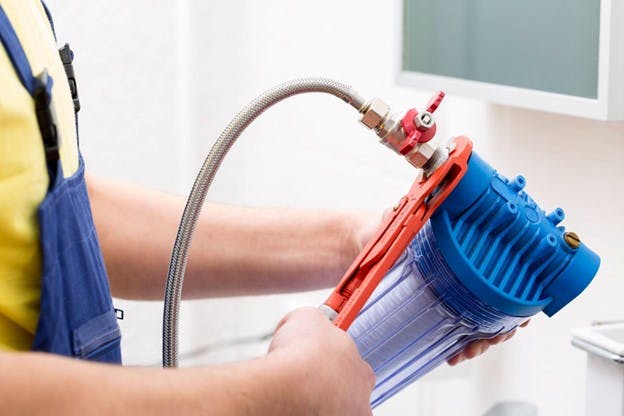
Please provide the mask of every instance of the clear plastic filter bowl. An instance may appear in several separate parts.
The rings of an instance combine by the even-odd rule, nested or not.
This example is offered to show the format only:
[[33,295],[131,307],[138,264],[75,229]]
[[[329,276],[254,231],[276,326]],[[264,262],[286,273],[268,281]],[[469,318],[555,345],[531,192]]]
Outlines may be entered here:
[[512,180],[502,177],[473,151],[464,177],[416,236],[380,283],[348,331],[363,357],[376,373],[376,385],[372,395],[373,408],[378,405],[424,374],[453,356],[473,340],[488,338],[510,331],[529,317],[542,311],[549,316],[554,315],[583,291],[595,276],[600,263],[599,257],[559,223],[565,218],[562,208],[547,214],[522,190],[527,183],[521,175]]
[[376,407],[412,382],[459,352],[470,342],[477,339],[489,338],[512,330],[527,318],[506,315],[482,302],[469,292],[449,268],[439,250],[431,225],[427,223],[410,244],[408,248],[389,271],[347,332],[354,340],[363,359],[369,363],[376,375],[376,384],[371,397],[371,406]]

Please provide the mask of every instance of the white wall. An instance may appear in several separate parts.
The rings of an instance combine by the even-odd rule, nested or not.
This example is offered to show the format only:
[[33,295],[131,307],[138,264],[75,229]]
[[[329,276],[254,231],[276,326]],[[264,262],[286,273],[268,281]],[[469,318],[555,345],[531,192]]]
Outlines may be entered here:
[[[290,78],[323,74],[351,83],[367,96],[378,95],[399,110],[422,105],[433,91],[419,91],[394,85],[395,2],[346,0],[309,2],[232,0],[225,2],[184,0],[172,1],[107,1],[49,0],[60,30],[76,49],[80,91],[84,109],[81,115],[83,149],[92,171],[171,191],[186,192],[200,164],[218,133],[238,110],[262,90]],[[624,314],[620,299],[624,284],[618,277],[622,270],[624,200],[619,194],[624,171],[620,156],[624,151],[624,123],[607,123],[498,106],[456,97],[447,97],[438,115],[440,137],[467,133],[475,142],[476,150],[505,175],[523,174],[528,180],[528,190],[545,209],[563,206],[567,213],[566,223],[602,256],[603,265],[594,283],[581,297],[554,318],[537,317],[521,335],[478,360],[423,380],[378,410],[375,414],[480,415],[497,400],[525,400],[537,403],[541,415],[582,416],[584,393],[584,355],[569,345],[569,329],[597,319],[620,319]],[[405,162],[377,144],[375,138],[357,123],[354,112],[332,97],[312,96],[293,99],[266,113],[235,146],[216,179],[209,200],[252,205],[381,210],[395,202],[412,182],[414,171]],[[185,305],[181,350],[186,351],[215,341],[267,332],[281,315],[298,304],[318,304],[326,293],[250,299],[211,300]],[[126,361],[132,364],[159,361],[161,305],[127,303],[128,318],[124,325]],[[231,360],[263,352],[261,342],[239,347],[228,347],[186,362],[192,364]]]

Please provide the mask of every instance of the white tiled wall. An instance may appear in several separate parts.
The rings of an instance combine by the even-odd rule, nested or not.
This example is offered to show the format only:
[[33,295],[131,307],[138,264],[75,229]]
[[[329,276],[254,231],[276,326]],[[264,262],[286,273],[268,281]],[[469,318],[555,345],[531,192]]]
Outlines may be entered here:
[[[76,52],[81,95],[83,148],[92,171],[184,194],[215,137],[237,111],[259,92],[289,78],[323,74],[351,83],[367,96],[380,95],[398,110],[424,104],[432,91],[420,91],[394,85],[395,1],[320,0],[313,2],[231,0],[227,2],[187,0],[169,1],[107,1],[49,0],[62,35],[71,39]],[[423,380],[377,411],[376,415],[420,414],[424,415],[481,414],[498,400],[523,400],[536,403],[542,416],[582,416],[584,398],[584,355],[569,345],[569,329],[595,320],[624,318],[621,302],[624,284],[618,277],[623,270],[624,199],[621,195],[624,176],[624,124],[600,122],[498,106],[449,96],[438,114],[440,136],[466,134],[473,138],[477,150],[494,166],[509,176],[522,172],[528,180],[528,190],[546,210],[562,205],[567,213],[566,223],[603,256],[603,264],[597,279],[582,297],[551,320],[540,316],[515,339],[478,360]],[[314,96],[296,98],[269,111],[240,139],[216,179],[209,200],[251,205],[383,210],[406,191],[413,178],[413,169],[382,147],[356,121],[354,112],[332,97]],[[208,344],[218,348],[186,363],[206,363],[235,359],[263,352],[263,343],[219,348],[222,340],[259,335],[269,331],[282,314],[300,304],[318,304],[325,293],[273,297],[199,301],[184,305],[181,350],[186,351]],[[125,303],[129,318],[123,323],[127,363],[155,363],[159,361],[161,305]]]

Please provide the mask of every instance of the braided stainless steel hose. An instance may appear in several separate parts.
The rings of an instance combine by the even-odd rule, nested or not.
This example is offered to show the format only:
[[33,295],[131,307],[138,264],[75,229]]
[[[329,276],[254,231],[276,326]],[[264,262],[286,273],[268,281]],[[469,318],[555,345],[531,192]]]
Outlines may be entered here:
[[366,104],[362,97],[348,86],[330,79],[316,78],[307,78],[290,81],[273,88],[256,98],[235,117],[223,131],[211,149],[202,166],[194,183],[186,204],[178,230],[171,258],[166,284],[163,323],[163,367],[176,367],[178,356],[178,330],[179,310],[185,271],[187,263],[188,252],[195,227],[208,190],[214,178],[216,173],[228,151],[241,134],[254,120],[270,107],[287,98],[298,94],[315,92],[331,94],[341,99],[361,112],[365,108]]

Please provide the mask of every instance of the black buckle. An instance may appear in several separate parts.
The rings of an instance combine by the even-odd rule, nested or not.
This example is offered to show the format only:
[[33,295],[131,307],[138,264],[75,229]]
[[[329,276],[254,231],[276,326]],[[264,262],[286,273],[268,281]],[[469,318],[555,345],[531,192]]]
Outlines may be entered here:
[[34,96],[36,113],[38,123],[43,142],[46,155],[46,161],[49,163],[59,160],[59,153],[60,137],[59,137],[57,116],[51,94],[52,80],[45,68],[43,72],[36,77],[35,92]]
[[66,43],[59,51],[60,57],[63,64],[70,88],[72,98],[74,106],[75,113],[78,113],[80,109],[80,104],[75,74],[73,66],[73,53],[70,48],[69,44]]

